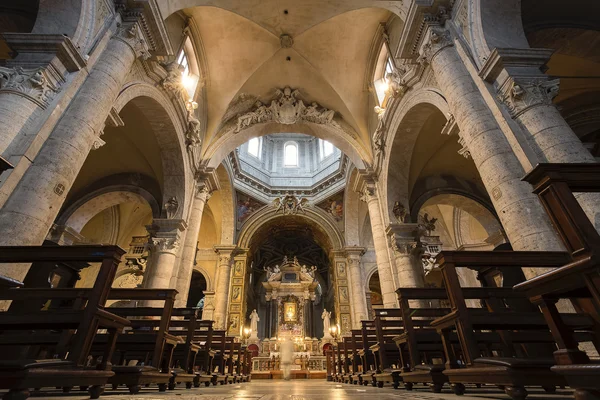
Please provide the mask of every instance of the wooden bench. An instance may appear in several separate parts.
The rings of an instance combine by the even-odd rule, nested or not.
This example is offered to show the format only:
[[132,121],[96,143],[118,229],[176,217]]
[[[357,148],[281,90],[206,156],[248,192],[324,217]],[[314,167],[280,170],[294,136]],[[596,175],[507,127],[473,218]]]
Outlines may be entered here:
[[401,381],[400,375],[401,371],[399,367],[402,365],[399,349],[393,339],[404,331],[402,320],[401,309],[375,309],[375,316],[374,320],[377,343],[371,346],[371,350],[374,354],[378,364],[377,372],[374,376],[378,387],[382,388],[387,383],[391,384],[396,390],[399,386]]
[[[464,383],[489,384],[500,386],[514,399],[523,399],[528,395],[525,386],[541,386],[551,392],[556,386],[566,384],[563,378],[549,369],[554,363],[547,358],[552,354],[547,342],[550,333],[543,315],[538,310],[527,312],[515,311],[509,307],[499,308],[499,306],[508,305],[510,300],[523,298],[522,294],[507,288],[467,288],[471,290],[480,290],[486,308],[476,309],[467,308],[463,289],[460,285],[456,268],[465,267],[475,270],[492,267],[513,268],[551,268],[564,263],[568,258],[568,254],[560,252],[448,252],[444,251],[437,256],[451,308],[451,312],[445,316],[437,319],[431,323],[441,336],[447,361],[444,373],[449,379],[455,393],[462,394],[465,389]],[[498,331],[504,342],[503,357],[483,357],[478,346],[476,331]],[[564,316],[566,323],[584,335],[593,327],[594,321],[586,315],[570,314]],[[464,368],[460,368],[452,348],[450,336],[455,331],[460,341]],[[514,346],[520,341],[529,343],[533,353],[518,354]],[[544,344],[547,350],[544,354],[540,351]],[[541,346],[532,346],[537,342]]]
[[362,374],[362,382],[364,386],[367,386],[370,382],[375,388],[376,384],[375,374],[376,374],[377,363],[374,355],[370,347],[377,343],[377,338],[374,321],[363,320],[365,321],[361,321],[361,331],[362,349],[358,351],[358,353],[361,359],[363,373]]
[[[0,361],[0,388],[9,390],[4,399],[23,399],[29,397],[29,388],[62,387],[67,391],[74,386],[89,387],[90,398],[98,398],[103,391],[105,385],[114,374],[110,369],[109,361],[112,355],[113,347],[119,333],[128,325],[128,321],[104,309],[118,265],[125,251],[117,246],[13,246],[0,248],[0,263],[71,262],[101,262],[93,288],[85,291],[77,289],[49,289],[21,288],[17,285],[7,284],[0,286],[0,300],[39,302],[40,306],[47,300],[60,303],[71,303],[69,308],[40,307],[39,310],[25,315],[8,311],[0,313],[0,328],[3,347],[29,347],[41,343],[48,347],[60,359],[50,360],[28,359],[7,359]],[[109,339],[102,351],[104,359],[94,370],[86,367],[92,344],[99,328],[107,328]]]
[[[533,186],[570,256],[571,260],[559,268],[536,277],[515,287],[519,291],[524,292],[532,302],[540,307],[559,347],[554,353],[556,364],[551,370],[566,378],[570,386],[576,389],[575,398],[580,399],[600,398],[600,365],[591,363],[587,354],[579,349],[577,340],[557,310],[556,303],[559,299],[569,299],[582,311],[589,313],[600,325],[600,236],[574,196],[572,192],[600,192],[600,163],[588,164],[540,164],[523,178]],[[594,343],[599,348],[600,335],[597,328]]]
[[[165,391],[172,381],[172,356],[175,347],[184,343],[184,338],[169,334],[169,326],[171,322],[174,304],[177,293],[176,289],[111,289],[108,299],[115,300],[128,300],[143,305],[139,307],[115,307],[110,309],[116,314],[128,319],[131,324],[131,328],[126,330],[116,341],[112,369],[115,374],[109,381],[114,390],[120,385],[126,385],[132,394],[137,394],[143,385],[157,384],[160,391]],[[95,341],[95,346],[101,347],[106,339],[105,335],[99,335]],[[163,302],[163,307],[149,307],[143,306],[149,302]],[[133,361],[137,361],[137,365],[130,365]]]

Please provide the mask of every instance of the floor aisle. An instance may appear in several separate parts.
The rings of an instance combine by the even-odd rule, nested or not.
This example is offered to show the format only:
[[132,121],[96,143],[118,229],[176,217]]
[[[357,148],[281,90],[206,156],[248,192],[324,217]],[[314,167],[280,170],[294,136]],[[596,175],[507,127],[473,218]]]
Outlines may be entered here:
[[[407,392],[403,389],[364,387],[320,381],[297,380],[291,381],[261,381],[255,380],[254,382],[221,386],[213,386],[187,390],[181,384],[176,390],[159,393],[157,389],[145,388],[138,395],[132,396],[125,389],[121,391],[108,391],[100,399],[109,400],[156,400],[161,399],[184,400],[310,400],[324,399],[345,400],[403,399],[410,400],[441,400],[510,399],[497,390],[492,391],[473,387],[467,388],[468,393],[461,397],[455,396],[447,386],[442,394],[433,394],[425,386],[420,386],[411,392]],[[89,399],[83,393],[75,390],[67,395],[59,391],[52,393],[44,393],[44,396],[34,395],[30,398],[40,399],[67,400],[78,400]],[[528,389],[530,393],[529,399],[541,399],[562,400],[573,399],[569,390],[560,391],[555,395],[547,395],[542,390]]]

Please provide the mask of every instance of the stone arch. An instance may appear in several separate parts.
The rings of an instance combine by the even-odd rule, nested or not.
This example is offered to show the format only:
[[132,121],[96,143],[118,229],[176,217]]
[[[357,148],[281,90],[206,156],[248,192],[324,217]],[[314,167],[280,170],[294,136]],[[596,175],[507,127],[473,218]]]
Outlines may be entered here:
[[[280,212],[276,212],[274,207],[267,205],[258,210],[245,222],[238,237],[237,243],[239,248],[250,248],[252,239],[254,235],[262,226],[279,218],[286,218]],[[342,250],[345,246],[345,241],[343,235],[326,214],[321,210],[316,207],[306,208],[305,214],[301,213],[294,215],[311,222],[323,230],[329,240],[333,250]]]
[[489,202],[469,192],[456,189],[446,189],[444,190],[434,190],[423,194],[413,206],[411,210],[411,216],[413,221],[417,221],[417,216],[421,209],[431,204],[440,204],[452,206],[466,212],[475,218],[483,227],[490,236],[504,230],[501,225],[493,207]]
[[138,82],[130,82],[121,92],[115,102],[114,108],[119,112],[130,102],[136,106],[148,120],[159,146],[163,172],[163,196],[161,204],[165,204],[167,200],[173,196],[177,198],[180,206],[174,218],[185,218],[188,213],[193,185],[191,167],[185,144],[184,125],[183,116],[178,113],[170,101],[162,91],[146,83]]
[[349,157],[352,162],[360,169],[364,168],[365,164],[364,160],[372,160],[371,152],[363,146],[355,133],[351,135],[340,129],[325,125],[310,123],[286,125],[275,123],[264,123],[254,125],[237,133],[229,132],[223,133],[206,148],[203,155],[204,159],[209,160],[208,166],[215,168],[224,160],[227,155],[235,149],[253,138],[278,133],[301,133],[322,139],[328,141],[338,148]]
[[387,117],[388,123],[386,154],[379,180],[382,186],[381,190],[382,204],[387,204],[388,212],[384,214],[385,224],[388,224],[392,216],[392,210],[394,202],[388,199],[402,199],[408,208],[409,196],[408,177],[414,148],[421,129],[429,117],[437,112],[443,114],[448,120],[450,113],[446,100],[436,89],[426,88],[416,91],[405,98],[400,104],[393,106],[386,111],[391,113],[391,117]]
[[214,290],[212,281],[210,278],[210,274],[201,266],[198,265],[194,266],[194,271],[196,271],[201,274],[204,278],[206,282],[207,287],[207,291],[211,291]]
[[[75,46],[79,48],[82,53],[86,53],[89,46],[93,38],[93,33],[96,29],[89,29],[95,25],[96,14],[100,11],[97,7],[97,1],[93,0],[60,0],[56,1],[40,1],[36,20],[32,32],[34,34],[61,34],[69,37]],[[106,8],[107,15],[111,12]]]
[[158,204],[151,194],[140,188],[123,186],[118,186],[114,187],[109,187],[91,193],[74,204],[65,211],[58,220],[58,224],[67,226],[78,232],[96,215],[108,208],[127,202],[138,204],[146,204],[150,206],[153,212],[154,217],[160,213]]

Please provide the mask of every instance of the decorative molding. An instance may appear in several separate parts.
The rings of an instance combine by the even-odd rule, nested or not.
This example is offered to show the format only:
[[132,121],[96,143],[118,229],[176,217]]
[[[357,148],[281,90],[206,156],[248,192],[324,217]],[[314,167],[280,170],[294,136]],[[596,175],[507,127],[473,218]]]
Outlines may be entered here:
[[511,116],[516,118],[526,111],[534,107],[541,105],[553,105],[552,100],[558,95],[560,82],[559,79],[548,80],[544,78],[525,80],[516,80],[513,78],[508,78],[498,90],[498,99],[503,102],[508,109]]
[[360,200],[365,202],[368,203],[371,201],[376,201],[377,199],[377,190],[375,186],[376,185],[366,185],[360,193]]
[[106,144],[106,142],[102,139],[99,137],[103,134],[103,130],[101,134],[94,139],[94,141],[92,145],[92,150],[97,150]]
[[294,41],[291,35],[287,34],[282,34],[280,37],[280,43],[282,48],[290,48],[293,46],[294,42]]
[[460,130],[453,114],[449,113],[447,116],[447,121],[443,128],[442,129],[441,134],[444,135],[449,135],[447,136],[458,134],[459,130]]
[[458,154],[466,158],[467,159],[471,158],[471,154],[466,145],[465,140],[463,137],[459,137],[458,142],[461,146],[461,149],[459,149]]
[[[258,190],[269,196],[280,196],[285,195],[290,191],[290,187],[272,187],[264,183],[250,175],[245,173],[240,166],[240,162],[238,158],[237,150],[230,153],[227,159],[235,180],[241,184],[247,185],[254,189]],[[329,176],[325,179],[312,186],[305,188],[294,188],[293,191],[295,195],[309,196],[313,196],[344,181],[346,177],[349,163],[349,159],[346,155],[342,155],[340,162],[340,167],[337,172]]]

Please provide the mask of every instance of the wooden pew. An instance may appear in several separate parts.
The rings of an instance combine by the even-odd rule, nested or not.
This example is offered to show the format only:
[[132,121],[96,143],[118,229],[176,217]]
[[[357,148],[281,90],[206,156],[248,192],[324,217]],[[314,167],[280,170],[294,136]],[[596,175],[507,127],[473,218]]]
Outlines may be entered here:
[[[405,332],[393,339],[401,350],[402,370],[401,376],[406,390],[412,390],[415,383],[422,383],[429,384],[431,389],[435,393],[439,393],[448,379],[443,373],[446,359],[442,340],[436,329],[430,326],[431,322],[450,313],[451,309],[443,307],[433,307],[421,308],[422,303],[439,304],[447,300],[446,290],[442,288],[400,288],[396,291],[398,296]],[[487,354],[504,350],[502,335],[495,332],[477,332],[476,336],[480,353]],[[481,300],[488,291],[480,288],[462,288],[464,299],[477,299]],[[452,347],[454,353],[460,358],[460,345],[457,335],[452,333],[448,335],[449,343]]]
[[[600,236],[574,196],[572,192],[600,192],[600,163],[589,164],[539,164],[522,179],[532,185],[550,218],[569,254],[571,259],[562,266],[516,286],[515,290],[525,293],[532,302],[540,307],[558,345],[558,350],[553,354],[557,365],[551,369],[566,378],[570,386],[576,389],[575,399],[582,399],[600,398],[600,365],[591,363],[586,353],[579,350],[577,340],[557,310],[556,303],[559,299],[571,299],[577,308],[590,314],[600,326]],[[600,334],[597,327],[594,345],[599,348]]]
[[377,372],[374,377],[379,388],[384,387],[385,383],[389,383],[396,389],[398,388],[401,380],[400,375],[401,372],[400,367],[402,364],[399,349],[394,340],[395,337],[403,333],[402,315],[400,309],[376,309],[374,321],[377,343],[371,346],[371,349],[375,355],[378,365]]
[[[116,314],[128,319],[131,324],[131,328],[126,330],[116,341],[112,369],[115,374],[109,381],[115,390],[119,385],[126,385],[132,394],[137,394],[143,385],[157,384],[160,391],[165,391],[170,383],[173,390],[172,377],[172,358],[174,349],[177,345],[185,343],[184,339],[170,334],[169,329],[172,317],[174,304],[177,293],[176,289],[110,289],[109,300],[128,300],[143,304],[147,301],[159,302],[163,301],[163,307],[116,307],[110,309]],[[106,338],[103,334],[96,338],[95,345],[102,346]],[[128,365],[133,360],[137,360],[139,365]]]
[[174,348],[171,372],[172,376],[169,382],[169,388],[174,389],[178,383],[185,383],[187,389],[191,388],[197,377],[194,370],[194,367],[198,353],[200,350],[200,346],[194,342],[194,334],[199,321],[199,308],[179,308],[173,310],[169,330],[169,334],[181,337],[184,341]]
[[350,383],[357,385],[362,385],[363,373],[363,368],[361,358],[359,352],[362,348],[361,329],[351,329],[351,335],[349,339],[350,343],[352,370],[351,380]]
[[196,327],[194,333],[194,343],[200,347],[196,357],[194,368],[196,378],[194,381],[194,386],[198,388],[202,382],[207,386],[214,380],[212,372],[213,371],[212,364],[216,351],[212,348],[213,328],[213,321],[197,321]]
[[211,364],[212,371],[210,371],[213,377],[212,383],[215,385],[219,384],[223,385],[227,384],[227,376],[225,372],[226,354],[226,350],[227,338],[225,330],[214,330],[212,338],[212,348],[214,351]]
[[377,343],[377,338],[374,321],[363,320],[365,321],[361,321],[361,331],[362,349],[358,351],[361,360],[363,372],[362,377],[362,382],[365,387],[370,383],[375,387],[377,384],[374,376],[377,372],[377,362],[373,353],[370,347]]
[[[0,287],[0,299],[4,300],[39,301],[41,305],[46,300],[71,303],[70,309],[60,308],[44,308],[26,315],[11,313],[10,309],[0,314],[0,326],[2,345],[7,346],[30,346],[39,340],[54,349],[59,359],[50,360],[28,359],[7,359],[0,361],[0,388],[9,390],[4,399],[26,399],[29,395],[29,388],[62,387],[67,391],[74,386],[89,387],[90,398],[98,398],[103,391],[106,383],[114,375],[108,362],[111,358],[114,344],[119,333],[128,325],[128,321],[105,310],[104,307],[120,260],[125,251],[117,246],[13,246],[0,248],[0,263],[69,262],[100,262],[101,264],[93,289],[84,291],[77,289],[48,289],[20,288],[18,284],[6,284]],[[109,339],[103,350],[104,360],[94,369],[87,369],[86,366],[92,343],[97,333],[98,328],[106,328],[109,332]],[[58,337],[60,342],[48,343],[47,340],[54,341]],[[54,334],[52,330],[61,330],[61,334]],[[15,340],[20,343],[11,345],[11,340]],[[18,333],[12,336],[11,331]],[[71,335],[71,330],[77,333]]]
[[[467,308],[463,291],[458,280],[457,267],[466,267],[473,269],[496,267],[509,268],[551,268],[564,263],[568,258],[568,254],[560,252],[443,252],[437,257],[451,309],[449,314],[430,323],[442,337],[447,363],[443,373],[447,375],[456,394],[464,394],[464,383],[489,384],[501,386],[514,399],[523,399],[528,395],[525,386],[541,386],[552,392],[556,385],[564,385],[565,381],[557,374],[549,370],[553,362],[546,357],[552,353],[541,354],[537,352],[534,358],[515,357],[514,345],[517,341],[545,342],[549,333],[543,314],[537,311],[527,312],[514,311],[510,307],[496,308],[500,305],[507,305],[510,299],[520,299],[521,294],[506,288],[478,288],[487,309],[473,309]],[[476,332],[482,330],[501,331],[505,340],[504,357],[481,357]],[[593,328],[593,320],[586,315],[570,314],[564,316],[566,323],[583,334]],[[460,368],[450,342],[451,332],[456,332],[460,341],[462,356],[466,368]]]

